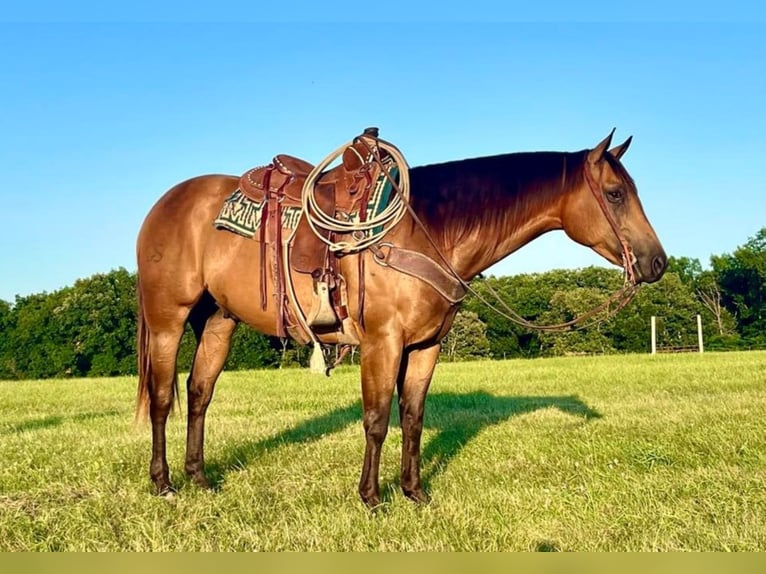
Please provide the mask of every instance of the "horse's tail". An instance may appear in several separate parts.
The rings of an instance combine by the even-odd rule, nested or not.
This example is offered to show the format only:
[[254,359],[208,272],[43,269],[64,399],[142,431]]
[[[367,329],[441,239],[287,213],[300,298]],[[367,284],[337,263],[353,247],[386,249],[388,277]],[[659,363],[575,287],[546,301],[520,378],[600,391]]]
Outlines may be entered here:
[[[153,372],[151,352],[151,334],[146,323],[145,311],[142,298],[142,290],[139,276],[136,287],[137,297],[137,351],[138,383],[136,405],[135,420],[138,424],[147,421],[150,409],[151,393],[151,387],[153,379]],[[171,390],[171,404],[180,408],[180,400],[178,388],[178,374],[176,369]]]
[[150,402],[150,388],[152,377],[152,366],[150,350],[150,334],[146,323],[143,303],[141,286],[139,277],[136,284],[137,300],[137,337],[136,341],[137,347],[138,387],[137,392],[135,422],[140,423],[145,422],[148,418]]

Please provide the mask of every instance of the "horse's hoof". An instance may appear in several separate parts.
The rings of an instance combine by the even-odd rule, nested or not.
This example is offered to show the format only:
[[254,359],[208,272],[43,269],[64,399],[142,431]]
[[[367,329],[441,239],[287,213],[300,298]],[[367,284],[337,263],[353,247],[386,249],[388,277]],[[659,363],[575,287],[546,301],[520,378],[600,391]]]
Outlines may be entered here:
[[211,490],[212,487],[206,478],[204,474],[200,473],[196,474],[190,476],[192,483],[198,487],[204,490]]
[[381,501],[379,495],[376,494],[372,495],[367,495],[360,493],[361,498],[363,502],[369,509],[373,510],[381,505]]
[[403,490],[405,497],[414,502],[418,504],[426,505],[430,503],[431,499],[429,495],[422,489],[419,488],[414,490]]
[[379,498],[374,500],[366,501],[365,502],[367,509],[373,517],[374,516],[379,515],[387,513],[390,509],[390,503],[383,501],[382,502]]
[[168,485],[160,489],[159,489],[157,494],[159,497],[169,501],[175,499],[177,492],[172,486]]

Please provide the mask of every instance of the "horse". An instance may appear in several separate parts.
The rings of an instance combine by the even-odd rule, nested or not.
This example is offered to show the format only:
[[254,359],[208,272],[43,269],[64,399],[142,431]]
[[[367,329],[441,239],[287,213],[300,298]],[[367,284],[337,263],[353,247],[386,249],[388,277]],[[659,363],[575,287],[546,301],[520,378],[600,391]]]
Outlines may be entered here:
[[[562,230],[574,241],[588,247],[613,264],[624,267],[633,284],[656,282],[668,266],[666,254],[645,214],[633,180],[621,161],[633,138],[611,148],[613,131],[596,146],[576,152],[528,152],[479,157],[410,168],[410,210],[384,237],[388,249],[404,248],[461,285],[547,231]],[[178,394],[177,355],[185,324],[189,323],[198,343],[187,381],[187,437],[184,469],[192,483],[208,489],[203,450],[206,413],[216,382],[224,366],[235,327],[241,322],[271,337],[278,334],[276,315],[281,312],[274,298],[274,272],[259,242],[211,225],[225,200],[239,187],[238,177],[227,175],[203,175],[180,183],[165,193],[146,215],[137,239],[138,286],[138,367],[137,419],[151,418],[152,446],[149,473],[157,495],[174,496],[166,456],[166,420]],[[380,504],[379,473],[381,448],[387,434],[393,394],[397,390],[402,442],[400,486],[404,495],[419,504],[430,501],[420,479],[420,456],[425,402],[443,339],[448,332],[459,307],[459,297],[448,297],[432,282],[379,261],[381,248],[363,250],[338,259],[338,270],[348,289],[349,324],[358,339],[361,365],[361,388],[365,447],[358,493],[364,503],[372,508]],[[311,276],[291,273],[298,302],[310,301],[314,287]],[[257,286],[264,266],[269,268],[266,301],[258,301]],[[339,343],[342,335],[332,330],[316,335],[320,343]],[[333,179],[333,168],[320,177]]]

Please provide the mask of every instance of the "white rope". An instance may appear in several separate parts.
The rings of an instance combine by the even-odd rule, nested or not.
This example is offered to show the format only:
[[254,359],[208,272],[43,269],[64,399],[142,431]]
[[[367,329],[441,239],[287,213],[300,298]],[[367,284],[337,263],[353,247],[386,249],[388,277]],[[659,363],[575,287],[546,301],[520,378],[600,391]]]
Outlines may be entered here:
[[[393,144],[377,138],[369,138],[374,140],[379,148],[390,154],[399,172],[398,193],[393,177],[380,158],[378,149],[373,150],[374,161],[378,163],[385,177],[389,178],[394,189],[389,203],[381,213],[372,215],[365,221],[354,222],[347,219],[340,219],[334,214],[324,213],[317,203],[314,192],[315,184],[324,170],[344,152],[353,142],[346,143],[330,154],[309,173],[302,191],[302,206],[308,222],[314,233],[329,246],[330,251],[348,254],[362,251],[375,244],[404,217],[407,209],[406,204],[409,200],[409,169],[403,155]],[[322,231],[328,231],[347,236],[343,240],[333,241],[323,236]]]

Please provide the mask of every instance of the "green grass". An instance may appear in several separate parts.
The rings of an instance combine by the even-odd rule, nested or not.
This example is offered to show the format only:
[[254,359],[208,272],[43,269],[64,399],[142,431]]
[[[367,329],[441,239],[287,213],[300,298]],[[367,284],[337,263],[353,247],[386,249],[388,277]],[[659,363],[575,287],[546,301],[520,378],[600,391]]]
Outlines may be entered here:
[[171,502],[153,496],[148,475],[150,437],[148,428],[132,427],[135,378],[9,382],[0,384],[0,550],[766,550],[766,352],[663,356],[622,356],[449,364],[439,365],[428,400],[423,445],[423,477],[434,502],[423,508],[410,503],[397,490],[401,436],[394,413],[380,468],[384,507],[373,514],[360,503],[356,491],[363,450],[358,369],[342,367],[329,380],[300,371],[233,372],[222,375],[209,413],[206,445],[208,472],[217,489],[211,493],[196,488],[182,476],[186,418],[173,416],[168,431],[170,467],[179,495]]

